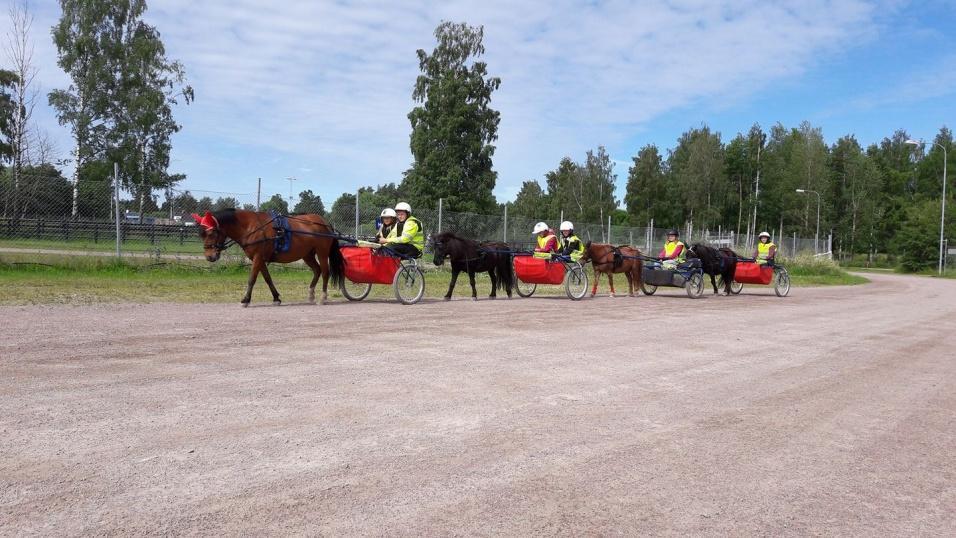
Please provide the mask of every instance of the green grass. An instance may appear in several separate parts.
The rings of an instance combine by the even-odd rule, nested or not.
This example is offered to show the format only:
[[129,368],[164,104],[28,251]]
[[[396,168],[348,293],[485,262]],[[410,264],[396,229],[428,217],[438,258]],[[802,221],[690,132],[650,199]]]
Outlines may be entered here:
[[[29,304],[79,304],[135,302],[238,303],[244,293],[250,267],[236,258],[212,264],[199,260],[162,262],[146,259],[25,254],[0,254],[0,304],[8,305]],[[844,285],[866,283],[865,278],[850,274],[830,261],[808,258],[785,261],[794,286]],[[306,302],[311,272],[301,264],[271,266],[270,271],[285,303]],[[426,297],[434,298],[443,297],[450,280],[450,272],[444,269],[430,269],[426,275]],[[253,301],[257,303],[271,303],[271,295],[261,277],[254,288]],[[467,276],[462,274],[455,289],[455,298],[469,298],[470,292]],[[479,298],[487,297],[490,292],[490,282],[487,276],[481,274],[476,278]],[[391,286],[374,285],[370,297],[394,299]],[[540,286],[535,295],[562,295],[565,291],[559,286]],[[330,289],[330,299],[341,299],[340,291]],[[606,280],[602,278],[600,292],[607,293]],[[618,277],[618,287],[625,285],[623,277]]]
[[851,274],[831,260],[811,257],[800,257],[782,261],[791,276],[791,281],[794,286],[854,285],[863,284],[870,281],[864,277]]

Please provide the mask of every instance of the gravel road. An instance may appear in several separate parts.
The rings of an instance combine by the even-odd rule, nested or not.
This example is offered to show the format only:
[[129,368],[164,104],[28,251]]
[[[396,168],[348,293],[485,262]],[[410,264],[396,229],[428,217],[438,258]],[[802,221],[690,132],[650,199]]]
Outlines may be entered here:
[[956,281],[870,274],[872,285],[795,290],[783,300],[766,288],[746,287],[742,296],[688,300],[680,290],[635,298],[599,298],[575,303],[561,298],[434,302],[405,307],[392,303],[265,306],[155,304],[0,308],[0,535],[156,534],[463,535],[956,535]]

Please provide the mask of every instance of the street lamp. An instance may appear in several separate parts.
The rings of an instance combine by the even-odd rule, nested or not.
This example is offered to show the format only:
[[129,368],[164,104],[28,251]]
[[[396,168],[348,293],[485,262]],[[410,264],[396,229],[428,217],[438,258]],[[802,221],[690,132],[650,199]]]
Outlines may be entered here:
[[815,254],[819,253],[818,245],[819,233],[820,216],[821,198],[819,193],[815,191],[811,190],[800,189],[796,189],[796,193],[811,193],[816,194],[818,199],[817,210],[816,232],[815,239]]
[[286,178],[289,182],[289,188],[290,186],[289,194],[290,192],[289,199],[289,211],[291,214],[291,210],[294,199],[293,196],[293,182],[297,180],[297,178],[291,176]]
[[[931,143],[943,150],[944,155],[942,195],[940,228],[939,249],[938,274],[941,276],[943,271],[944,251],[944,230],[945,220],[946,198],[947,168],[947,162],[948,160],[946,148],[942,145],[936,142]],[[922,146],[923,142],[910,139],[905,141],[906,145]]]

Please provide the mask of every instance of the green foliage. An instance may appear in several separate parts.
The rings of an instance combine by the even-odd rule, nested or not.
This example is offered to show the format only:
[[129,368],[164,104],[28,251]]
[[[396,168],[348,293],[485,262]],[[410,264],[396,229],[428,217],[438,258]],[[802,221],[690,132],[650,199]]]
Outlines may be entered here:
[[924,200],[908,207],[905,211],[905,216],[901,227],[894,240],[895,249],[900,255],[901,266],[907,271],[916,272],[938,266],[939,257],[939,245],[938,241],[940,210],[940,202],[933,200]]
[[13,131],[14,115],[17,108],[10,91],[14,86],[18,80],[16,73],[4,69],[0,69],[0,162],[7,162],[13,155],[13,148],[12,139],[14,135]]
[[538,182],[534,180],[529,180],[524,182],[516,197],[515,201],[509,206],[509,214],[516,217],[524,217],[530,219],[539,218],[543,218],[550,213],[550,201]]
[[299,199],[293,209],[293,212],[298,214],[311,213],[320,215],[325,213],[325,208],[320,196],[315,194],[310,190],[299,192]]
[[421,73],[416,81],[413,97],[419,104],[408,115],[412,129],[410,145],[414,160],[412,167],[406,172],[402,187],[409,194],[413,206],[436,208],[439,198],[444,198],[447,210],[471,212],[491,212],[497,208],[492,194],[497,174],[492,169],[493,143],[497,138],[499,113],[490,107],[491,93],[500,87],[500,78],[488,76],[486,64],[476,59],[484,54],[483,27],[470,27],[463,23],[442,22],[434,31],[438,44],[431,54],[421,49],[417,51]]
[[288,202],[279,194],[275,194],[270,198],[261,204],[260,211],[266,212],[271,210],[281,214],[289,214]]
[[665,197],[666,189],[666,182],[663,158],[655,145],[650,144],[642,147],[637,156],[633,157],[633,163],[628,172],[625,201],[631,224],[645,226],[653,219],[663,223],[666,212],[667,201]]
[[588,150],[584,164],[575,163],[570,157],[565,157],[559,164],[558,168],[545,174],[548,191],[547,198],[550,208],[548,215],[556,216],[563,213],[565,219],[572,221],[602,223],[606,221],[607,216],[617,208],[617,201],[614,196],[616,176],[613,170],[614,165],[603,146],[594,151]]
[[[715,227],[721,223],[721,208],[728,189],[725,172],[723,150],[720,133],[711,132],[707,125],[697,129],[693,129],[683,134],[668,159],[668,167],[671,173],[671,183],[677,188],[683,211],[682,220],[694,222],[697,227]],[[680,223],[670,222],[675,225]],[[671,199],[672,203],[677,200]]]

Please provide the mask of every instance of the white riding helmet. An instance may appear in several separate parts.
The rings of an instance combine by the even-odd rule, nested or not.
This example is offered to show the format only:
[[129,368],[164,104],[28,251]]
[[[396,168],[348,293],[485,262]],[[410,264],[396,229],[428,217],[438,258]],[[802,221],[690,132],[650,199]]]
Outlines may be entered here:
[[768,232],[764,231],[765,232],[761,232],[758,236],[758,238],[766,237],[769,239],[771,236]]
[[573,231],[574,226],[572,222],[570,221],[563,221],[560,225],[560,231]]
[[411,212],[411,207],[408,203],[404,202],[398,202],[395,207],[395,211],[404,211],[410,214]]
[[538,222],[533,228],[532,234],[535,235],[548,230],[548,226],[546,223],[542,222]]
[[380,217],[392,217],[392,218],[396,217],[396,211],[390,208],[385,208],[381,213]]

